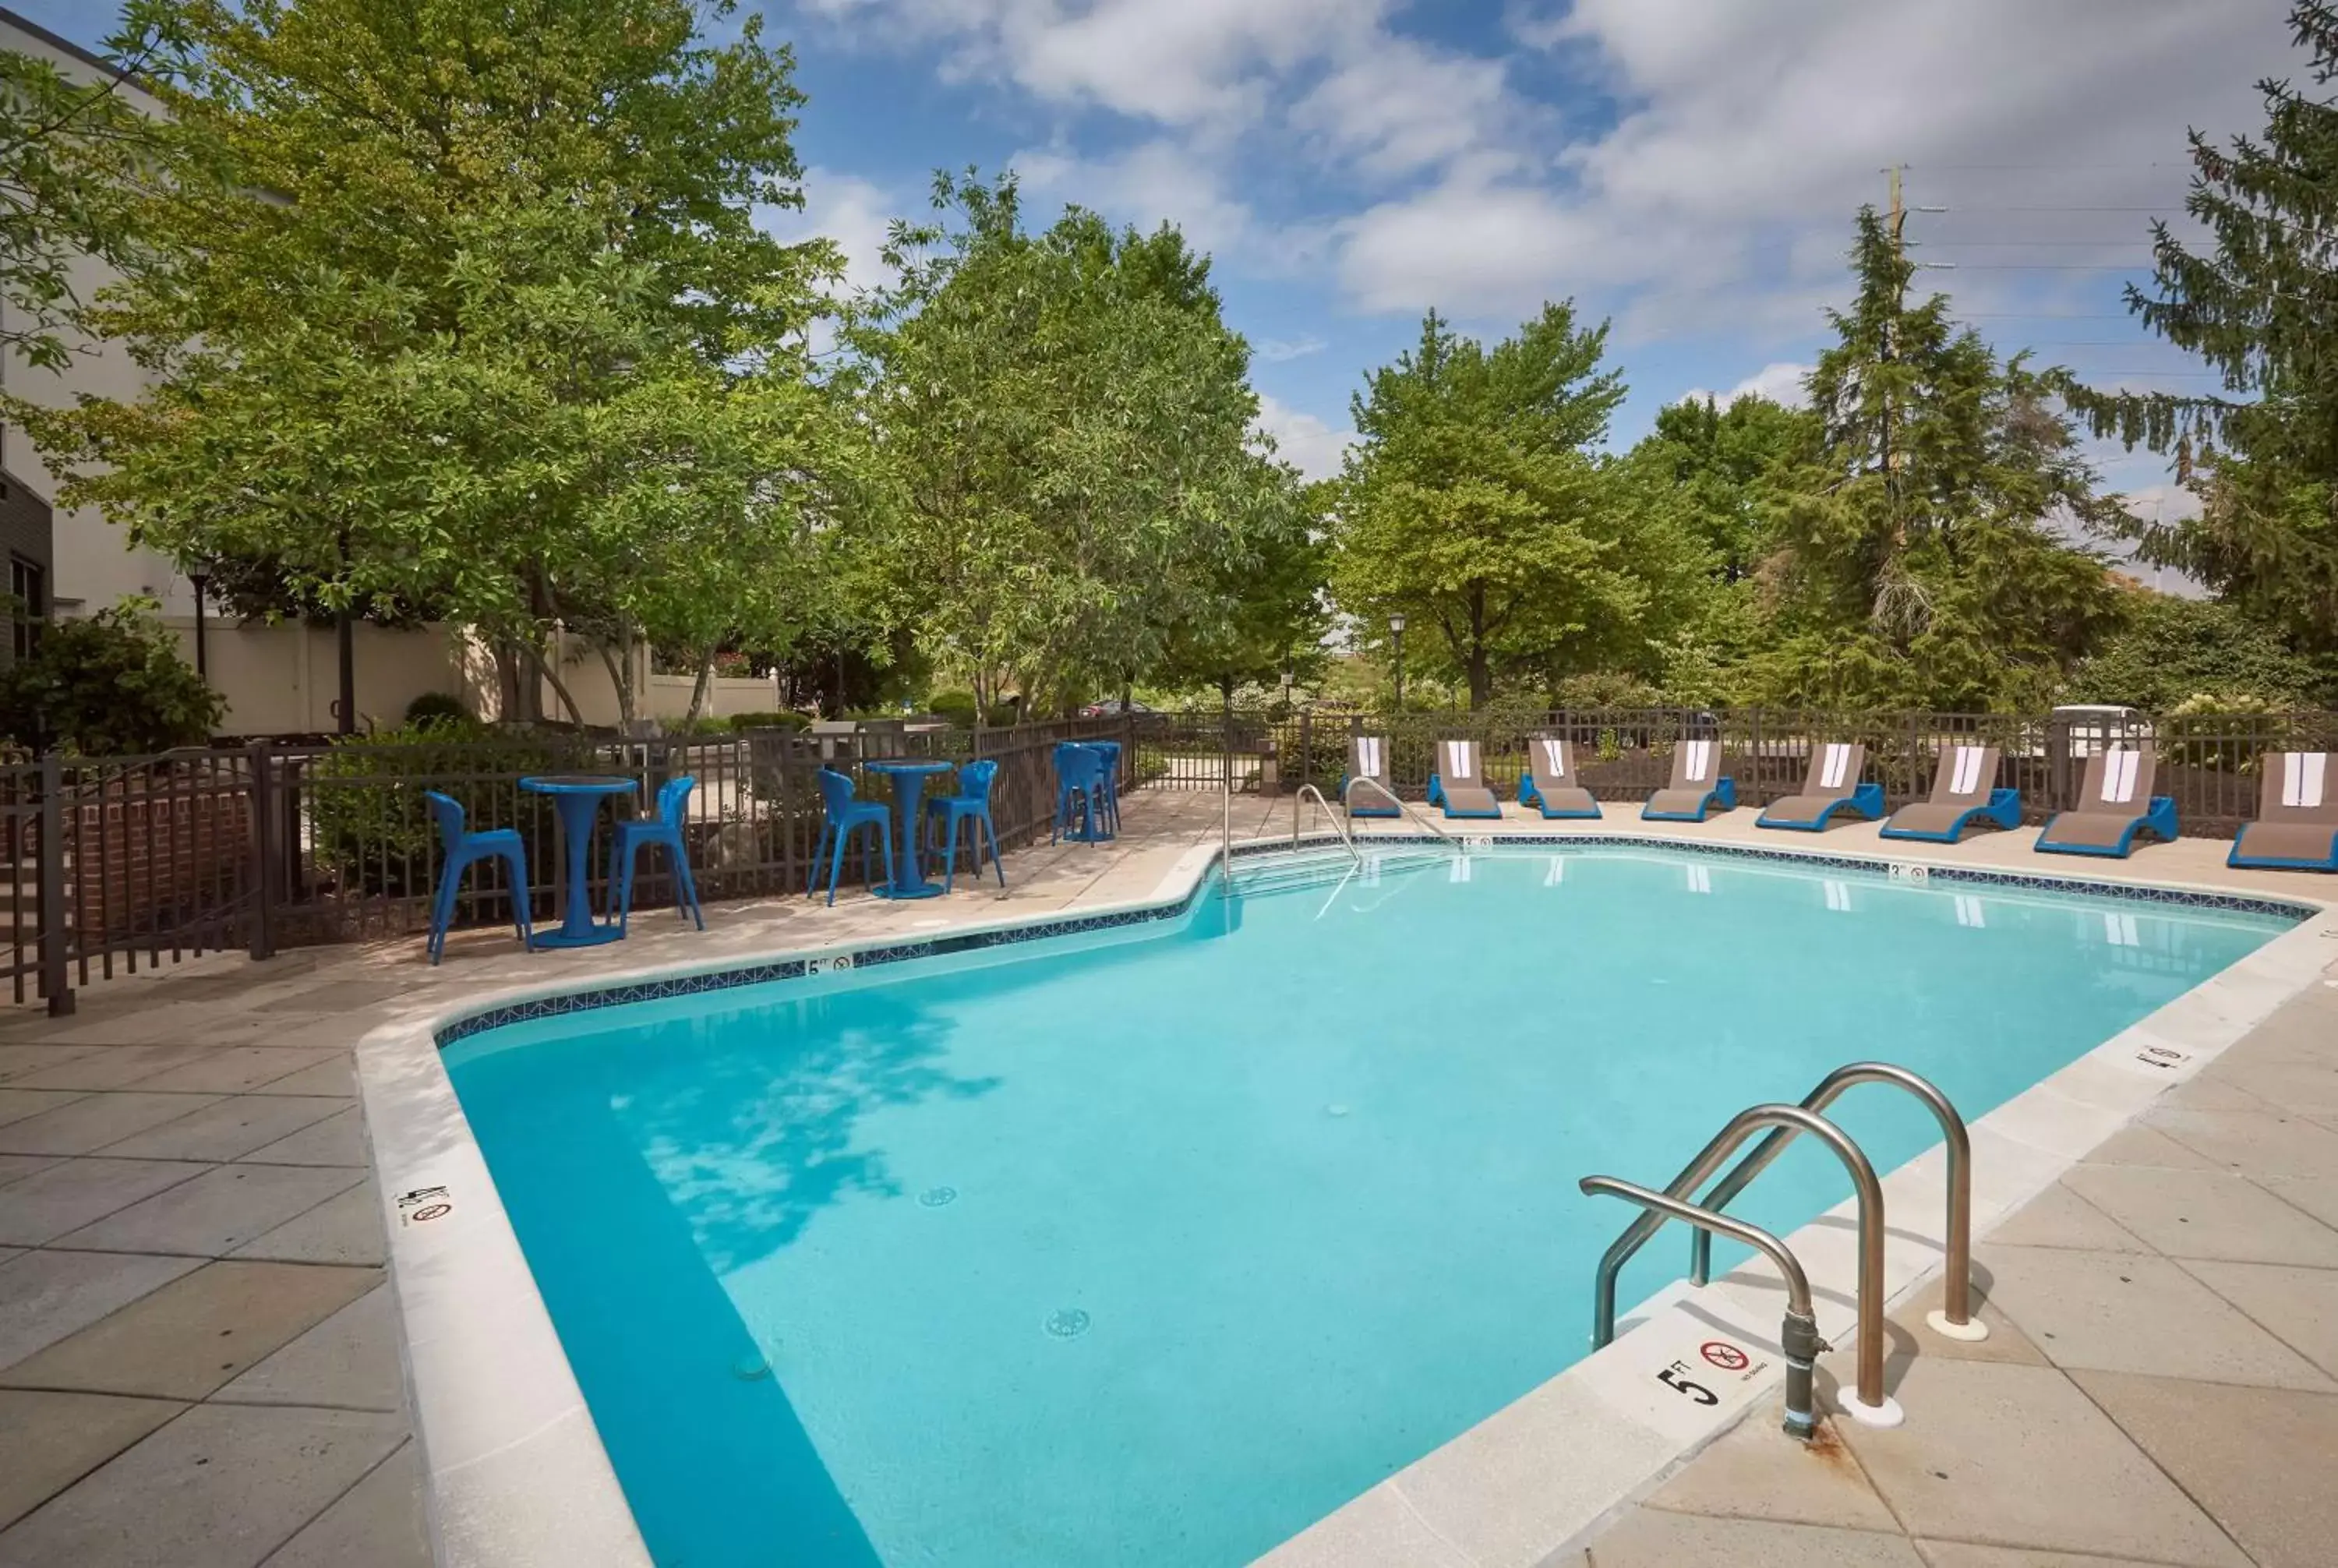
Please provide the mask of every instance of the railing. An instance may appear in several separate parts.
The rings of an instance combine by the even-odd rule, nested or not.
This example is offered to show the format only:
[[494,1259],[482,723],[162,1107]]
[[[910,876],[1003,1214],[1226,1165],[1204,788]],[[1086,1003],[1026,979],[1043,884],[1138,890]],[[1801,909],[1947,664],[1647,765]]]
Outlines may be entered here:
[[1585,1194],[1619,1197],[1659,1216],[1679,1219],[1692,1226],[1701,1242],[1716,1231],[1756,1249],[1769,1258],[1783,1277],[1787,1298],[1781,1334],[1781,1347],[1787,1367],[1783,1427],[1788,1436],[1807,1442],[1815,1434],[1816,1421],[1812,1387],[1816,1355],[1828,1348],[1818,1334],[1807,1274],[1791,1250],[1774,1235],[1741,1220],[1615,1178],[1595,1176],[1582,1179],[1578,1186]]
[[1302,784],[1293,794],[1292,847],[1294,853],[1299,849],[1301,839],[1301,810],[1305,800],[1311,799],[1325,817],[1355,863],[1361,865],[1363,858],[1349,829],[1333,812],[1320,790],[1311,784]]
[[1369,778],[1359,778],[1349,780],[1342,792],[1342,806],[1352,813],[1353,794],[1361,788],[1367,789],[1390,803],[1411,823],[1442,841],[1452,853],[1458,856],[1462,852],[1460,844],[1438,823],[1410,803]]
[[[1833,1152],[1850,1174],[1857,1199],[1859,1275],[1857,1283],[1856,1396],[1850,1408],[1856,1418],[1883,1425],[1897,1424],[1897,1407],[1884,1392],[1883,1269],[1885,1220],[1881,1185],[1862,1151],[1833,1124],[1804,1107],[1773,1103],[1753,1107],[1734,1117],[1665,1190],[1663,1196],[1685,1202],[1730,1154],[1756,1132],[1768,1128],[1790,1128],[1815,1135]],[[1594,1348],[1603,1348],[1615,1338],[1616,1280],[1624,1265],[1660,1228],[1665,1216],[1650,1210],[1636,1218],[1601,1257],[1596,1280]]]
[[1744,803],[1756,808],[1800,790],[1814,748],[1834,740],[1860,741],[1867,747],[1867,770],[1892,808],[1928,797],[1940,754],[1959,743],[1991,744],[2001,752],[1998,784],[2019,790],[2026,819],[2033,823],[2076,804],[2088,758],[2110,743],[2152,740],[2160,760],[2155,792],[2175,799],[2186,834],[2226,838],[2256,815],[2261,780],[2256,760],[2270,750],[2338,750],[2338,712],[2324,710],[2190,715],[2029,714],[1749,709],[1501,709],[1475,711],[1339,712],[1313,710],[1154,714],[1136,720],[1149,782],[1159,788],[1276,791],[1311,782],[1327,789],[1342,776],[1351,732],[1389,738],[1391,780],[1401,798],[1423,796],[1437,740],[1469,738],[1479,741],[1487,781],[1499,795],[1514,795],[1531,737],[1551,733],[1574,741],[1583,785],[1603,800],[1636,801],[1667,782],[1672,747],[1683,738],[1720,740]]
[[[1970,1140],[1965,1122],[1943,1093],[1929,1081],[1902,1066],[1877,1062],[1848,1063],[1828,1074],[1800,1103],[1806,1112],[1822,1112],[1847,1090],[1861,1083],[1888,1083],[1905,1089],[1930,1111],[1940,1126],[1947,1152],[1944,1305],[1932,1318],[1930,1326],[1946,1337],[1971,1342],[1987,1338],[1989,1329],[1970,1314]],[[1783,1126],[1773,1132],[1704,1195],[1702,1203],[1721,1211],[1782,1153],[1800,1129]],[[1699,1230],[1693,1238],[1690,1279],[1700,1287],[1707,1283],[1710,1272],[1710,1231]]]

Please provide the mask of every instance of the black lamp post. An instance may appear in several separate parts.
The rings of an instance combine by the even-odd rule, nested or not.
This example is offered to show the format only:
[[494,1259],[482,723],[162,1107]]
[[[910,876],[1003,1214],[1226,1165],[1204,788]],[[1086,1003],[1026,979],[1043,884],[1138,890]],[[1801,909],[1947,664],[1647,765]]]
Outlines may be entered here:
[[1400,713],[1403,710],[1403,665],[1402,639],[1407,618],[1400,612],[1389,616],[1389,625],[1393,642],[1395,707]]

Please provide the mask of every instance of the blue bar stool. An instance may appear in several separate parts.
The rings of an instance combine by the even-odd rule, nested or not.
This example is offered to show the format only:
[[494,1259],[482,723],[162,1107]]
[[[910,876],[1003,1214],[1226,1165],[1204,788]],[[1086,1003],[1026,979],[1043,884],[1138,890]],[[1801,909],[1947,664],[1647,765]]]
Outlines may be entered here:
[[611,847],[611,880],[617,906],[617,923],[621,936],[626,929],[637,858],[640,850],[663,845],[670,854],[676,887],[676,911],[693,919],[698,930],[704,930],[702,914],[683,836],[689,796],[694,786],[694,778],[684,776],[669,780],[659,790],[655,818],[625,819],[617,823]]
[[[889,811],[882,802],[856,801],[851,778],[837,770],[823,766],[815,777],[823,802],[823,823],[807,883],[808,897],[815,888],[822,853],[829,855],[830,880],[828,904],[833,906],[843,852],[851,835],[862,828],[873,827],[880,838],[889,877],[894,859]],[[862,849],[864,877],[869,877],[868,848],[865,841]]]
[[508,828],[467,833],[466,814],[461,803],[437,791],[425,791],[425,798],[439,832],[445,851],[440,877],[434,899],[427,950],[430,964],[439,964],[462,875],[469,867],[481,861],[506,860],[512,868],[512,897],[516,926],[524,947],[532,940],[528,905],[529,887],[524,843],[516,829]]
[[[1098,752],[1078,743],[1060,742],[1054,750],[1054,762],[1056,773],[1056,802],[1050,843],[1067,838],[1077,841],[1095,842],[1104,836],[1100,831],[1103,760]],[[1074,795],[1080,796],[1080,827],[1071,828]]]
[[1100,755],[1102,761],[1099,778],[1104,819],[1108,829],[1115,835],[1121,821],[1117,789],[1122,745],[1117,740],[1095,740],[1083,743]]
[[960,822],[968,821],[979,826],[979,835],[969,829],[967,845],[973,858],[973,871],[978,881],[984,838],[987,840],[992,865],[1002,888],[1007,886],[991,813],[991,794],[998,765],[996,760],[987,760],[968,763],[958,769],[956,794],[931,798],[925,803],[929,842],[937,818],[946,822],[945,892],[952,888]]

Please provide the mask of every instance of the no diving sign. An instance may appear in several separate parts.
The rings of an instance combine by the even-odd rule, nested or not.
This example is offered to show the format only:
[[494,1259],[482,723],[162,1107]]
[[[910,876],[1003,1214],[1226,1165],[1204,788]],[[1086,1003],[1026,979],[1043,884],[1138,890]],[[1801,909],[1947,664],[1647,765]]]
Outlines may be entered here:
[[1684,1344],[1676,1338],[1673,1343],[1684,1353],[1642,1365],[1655,1386],[1653,1414],[1660,1426],[1688,1436],[1753,1396],[1775,1364],[1768,1352],[1727,1338],[1702,1337]]
[[416,1189],[398,1195],[397,1204],[401,1227],[428,1223],[443,1219],[452,1211],[452,1203],[447,1188],[440,1185]]

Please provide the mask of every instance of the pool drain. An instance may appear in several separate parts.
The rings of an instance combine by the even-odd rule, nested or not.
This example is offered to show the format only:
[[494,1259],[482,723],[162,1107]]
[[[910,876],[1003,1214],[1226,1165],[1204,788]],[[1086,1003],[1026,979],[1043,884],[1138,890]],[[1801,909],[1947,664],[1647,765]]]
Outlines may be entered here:
[[958,1195],[955,1188],[944,1185],[930,1188],[919,1194],[918,1200],[921,1205],[929,1209],[938,1209],[952,1204]]
[[732,1377],[742,1381],[759,1381],[771,1375],[768,1361],[760,1354],[752,1352],[736,1358],[732,1367]]
[[1052,1313],[1045,1323],[1046,1331],[1051,1336],[1062,1339],[1076,1338],[1086,1333],[1090,1326],[1090,1316],[1086,1311],[1076,1308],[1064,1308]]

